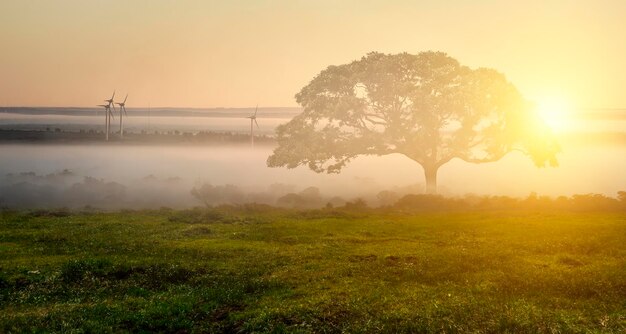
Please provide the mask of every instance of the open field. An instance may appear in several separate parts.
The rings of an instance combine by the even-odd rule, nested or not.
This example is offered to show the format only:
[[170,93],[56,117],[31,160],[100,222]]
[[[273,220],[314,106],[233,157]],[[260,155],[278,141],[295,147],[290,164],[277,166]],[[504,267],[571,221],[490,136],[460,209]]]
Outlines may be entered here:
[[0,218],[0,332],[66,331],[105,332],[132,331],[195,332],[466,332],[489,333],[516,332],[626,332],[626,216],[622,213],[527,212],[522,211],[406,214],[375,211],[364,213],[330,210],[308,211],[283,210],[260,206],[179,211],[128,211],[112,213],[2,212]]

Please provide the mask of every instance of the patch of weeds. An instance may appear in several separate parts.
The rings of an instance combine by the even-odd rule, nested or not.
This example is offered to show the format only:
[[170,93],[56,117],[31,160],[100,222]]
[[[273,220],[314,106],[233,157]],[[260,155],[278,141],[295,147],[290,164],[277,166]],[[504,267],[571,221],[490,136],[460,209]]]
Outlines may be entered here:
[[111,269],[111,264],[108,260],[94,259],[87,259],[83,260],[70,260],[62,265],[60,277],[64,282],[80,282],[87,274],[91,274],[95,276],[103,276]]
[[0,290],[23,290],[34,284],[38,283],[44,280],[44,276],[38,271],[24,271],[17,273],[12,274],[14,275],[0,274]]

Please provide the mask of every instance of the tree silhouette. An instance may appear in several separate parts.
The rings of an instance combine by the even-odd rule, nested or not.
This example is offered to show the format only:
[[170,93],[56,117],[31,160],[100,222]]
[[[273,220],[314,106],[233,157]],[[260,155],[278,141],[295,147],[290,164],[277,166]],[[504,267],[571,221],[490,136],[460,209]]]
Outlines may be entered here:
[[436,192],[437,172],[442,165],[455,158],[474,163],[497,161],[510,151],[518,150],[528,155],[537,166],[556,165],[555,156],[559,148],[549,129],[536,114],[532,106],[502,74],[494,70],[483,68],[473,69],[460,65],[458,61],[440,52],[424,52],[414,55],[405,53],[392,55],[373,52],[353,63],[327,67],[296,95],[296,100],[305,110],[289,122],[277,128],[278,146],[267,160],[268,166],[294,168],[302,164],[317,172],[337,173],[351,160],[360,155],[381,155],[401,153],[419,163],[424,170],[428,193]]

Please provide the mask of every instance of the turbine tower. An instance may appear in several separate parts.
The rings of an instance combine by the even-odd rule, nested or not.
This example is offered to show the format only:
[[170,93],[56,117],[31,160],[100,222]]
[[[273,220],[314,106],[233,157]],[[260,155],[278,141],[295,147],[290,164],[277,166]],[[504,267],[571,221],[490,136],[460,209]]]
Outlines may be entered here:
[[[122,103],[116,103],[120,108],[120,138],[123,139],[123,115],[124,113],[127,117],[128,116],[126,110],[125,105],[128,95],[128,93]],[[123,114],[122,112],[123,110]]]
[[251,146],[253,149],[254,145],[254,132],[253,121],[256,125],[258,129],[259,128],[258,124],[256,120],[256,117],[258,109],[258,104],[255,109],[255,111],[253,115],[247,117],[245,117],[250,119],[250,130]]
[[111,125],[111,121],[110,123],[111,118],[114,118],[113,114],[111,111],[111,107],[116,112],[115,107],[113,101],[115,94],[115,89],[114,91],[111,98],[103,101],[107,102],[107,106],[106,130],[106,139],[108,142]]
[[106,104],[96,105],[105,108],[105,140],[108,141],[109,139],[110,118],[110,117],[114,116],[113,115],[111,111],[110,105]]

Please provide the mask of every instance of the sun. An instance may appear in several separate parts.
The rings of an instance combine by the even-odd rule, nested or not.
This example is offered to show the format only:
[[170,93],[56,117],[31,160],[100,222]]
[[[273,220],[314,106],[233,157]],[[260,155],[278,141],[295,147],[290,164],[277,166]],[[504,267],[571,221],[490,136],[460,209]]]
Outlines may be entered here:
[[569,129],[570,115],[572,110],[571,105],[567,99],[559,97],[550,97],[548,98],[544,98],[538,101],[537,106],[537,111],[539,115],[554,132],[563,132]]

